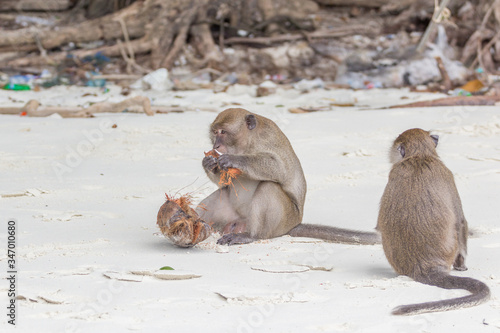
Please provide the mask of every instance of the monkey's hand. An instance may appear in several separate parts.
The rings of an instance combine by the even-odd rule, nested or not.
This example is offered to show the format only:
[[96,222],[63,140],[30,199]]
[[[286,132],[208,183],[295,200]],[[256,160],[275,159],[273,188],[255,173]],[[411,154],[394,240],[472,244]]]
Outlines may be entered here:
[[214,174],[215,174],[220,171],[219,170],[217,159],[212,156],[207,156],[203,159],[202,164],[203,168],[208,171]]
[[240,169],[240,166],[237,159],[238,156],[227,154],[223,154],[217,159],[217,163],[220,168],[224,170],[228,170],[229,168],[233,168]]

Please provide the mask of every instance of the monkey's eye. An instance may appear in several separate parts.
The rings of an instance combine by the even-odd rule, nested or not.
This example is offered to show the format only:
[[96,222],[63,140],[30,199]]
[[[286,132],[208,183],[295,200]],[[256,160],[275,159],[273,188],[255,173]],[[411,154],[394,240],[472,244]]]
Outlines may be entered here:
[[220,130],[220,134],[226,134],[226,131],[224,130]]

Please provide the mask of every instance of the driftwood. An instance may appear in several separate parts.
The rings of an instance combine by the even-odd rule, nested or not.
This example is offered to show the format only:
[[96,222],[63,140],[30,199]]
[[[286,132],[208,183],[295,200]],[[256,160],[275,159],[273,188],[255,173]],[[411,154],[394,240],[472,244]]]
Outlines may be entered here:
[[44,11],[42,12],[51,11],[61,11],[69,9],[71,5],[71,0],[50,0],[46,1],[34,0],[2,0],[0,3],[0,11]]
[[441,90],[446,92],[452,89],[452,83],[447,71],[441,58],[442,57],[435,57],[437,64],[437,66],[442,78],[442,88]]
[[391,1],[387,0],[314,0],[318,3],[323,5],[342,6],[352,6],[367,7],[378,8],[388,4]]
[[[151,52],[150,67],[154,69],[162,67],[171,68],[190,37],[196,43],[195,47],[206,61],[216,60],[222,63],[223,59],[210,33],[210,24],[226,25],[224,20],[228,18],[230,27],[235,30],[240,29],[240,25],[246,22],[252,24],[252,14],[247,9],[249,1],[241,0],[146,0],[136,2],[114,13],[98,18],[71,25],[61,26],[57,30],[28,28],[8,31],[3,31],[0,35],[0,52],[17,51],[29,52],[40,50],[51,50],[70,43],[78,43],[102,40],[115,44],[105,46],[98,49],[77,51],[70,54],[79,57],[100,52],[108,56],[122,56],[123,49],[116,40],[126,40],[126,48],[136,54]],[[314,2],[307,0],[277,0],[260,0],[256,9],[261,11],[262,17],[266,18],[271,15],[262,9],[272,10],[276,16],[287,10],[292,15],[307,17],[308,12],[300,11],[296,12],[296,8],[301,8]],[[7,64],[10,66],[29,66],[59,63],[68,53],[61,52],[45,57],[34,57],[18,58]]]
[[53,106],[41,107],[39,102],[35,100],[31,100],[24,106],[20,108],[10,107],[0,107],[0,114],[24,114],[33,117],[45,117],[56,113],[65,118],[84,117],[82,118],[90,117],[95,113],[118,113],[130,108],[137,107],[141,107],[144,113],[150,116],[154,115],[154,112],[152,111],[149,98],[141,96],[137,96],[118,103],[101,102],[93,104],[87,108],[77,107],[57,107]]
[[[281,35],[273,37],[257,37],[253,38],[241,37],[234,37],[226,39],[223,43],[228,45],[235,44],[241,44],[267,46],[282,42],[303,40],[304,39],[311,43],[312,40],[334,38],[338,38],[353,35],[374,35],[380,32],[381,27],[369,26],[352,26],[337,28],[327,31],[318,31],[310,33],[287,35]],[[70,52],[56,52],[46,56],[35,56],[23,57],[9,61],[8,66],[15,67],[42,66],[49,64],[58,64],[70,55],[79,58],[93,55],[98,52],[105,56],[112,57],[119,56],[122,50],[118,44],[117,45],[107,46],[89,50],[81,50]],[[197,44],[201,53],[205,54],[205,58],[197,63],[201,67],[212,61],[218,62],[222,61],[223,57],[209,37],[210,33],[207,25],[196,26],[197,38],[201,41],[205,41]],[[144,39],[139,39],[130,42],[129,46],[135,54],[144,54],[152,51],[150,42]],[[172,50],[172,54],[164,59],[157,55],[157,63],[163,63],[168,69],[172,65],[176,55],[180,52],[181,45],[179,43],[176,48]]]
[[[231,31],[231,35],[240,30],[248,31],[257,36],[265,36],[269,30],[279,26],[280,31],[286,30],[288,22],[309,22],[309,26],[313,27],[313,20],[309,15],[318,10],[318,5],[311,0],[145,0],[136,2],[113,13],[97,18],[71,24],[58,26],[56,30],[49,27],[33,27],[14,30],[4,30],[0,36],[0,53],[9,52],[18,52],[16,57],[0,62],[0,67],[53,66],[59,64],[69,56],[78,59],[101,52],[106,57],[121,57],[126,61],[128,74],[133,71],[142,73],[162,67],[171,69],[182,51],[194,53],[186,56],[200,68],[208,66],[219,69],[225,69],[226,63],[220,47],[224,47],[225,31]],[[97,40],[105,41],[105,45],[98,48],[62,51],[70,42],[76,46]],[[221,33],[214,40],[213,27],[219,28]],[[141,66],[136,63],[136,55],[141,55]],[[188,49],[185,47],[188,42],[194,47]],[[26,56],[19,52],[31,52]]]
[[[494,0],[489,6],[479,26],[475,29],[468,39],[462,51],[461,61],[465,63],[473,57],[473,61],[470,65],[471,69],[479,65],[484,71],[498,75],[499,73],[496,69],[498,66],[498,60],[500,60],[500,33],[498,30],[498,26],[500,23],[500,0]],[[494,16],[496,23],[493,27],[489,24],[491,16]],[[496,59],[497,64],[494,63]]]
[[28,116],[39,117],[48,116],[57,113],[65,118],[70,118],[81,117],[85,118],[90,117],[95,113],[118,113],[126,110],[129,112],[143,112],[150,116],[156,113],[180,113],[192,111],[218,112],[217,108],[202,106],[198,106],[193,104],[188,106],[175,106],[157,105],[151,106],[148,97],[137,96],[118,103],[110,103],[106,102],[96,103],[87,108],[77,107],[62,107],[50,106],[42,107],[39,102],[35,100],[31,100],[22,107],[0,107],[0,114],[9,114],[16,115],[20,114]]
[[381,28],[369,25],[357,26],[349,26],[336,28],[326,31],[317,31],[310,33],[287,35],[282,35],[271,37],[255,37],[251,38],[243,37],[237,37],[229,38],[224,41],[225,44],[237,44],[260,45],[271,45],[275,43],[279,43],[289,41],[295,41],[305,39],[309,40],[316,39],[336,38],[348,36],[356,34],[357,35],[374,35],[378,33]]
[[448,97],[436,99],[435,100],[423,101],[406,104],[390,106],[389,108],[403,108],[426,107],[431,107],[454,106],[466,106],[489,105],[494,105],[500,100],[500,96],[454,96],[452,97]]
[[0,35],[0,49],[4,52],[9,50],[16,51],[20,50],[25,51],[38,50],[37,41],[45,49],[51,49],[71,42],[75,43],[80,42],[89,42],[102,39],[105,40],[114,40],[118,38],[123,38],[123,32],[119,20],[128,19],[127,29],[130,36],[136,38],[144,36],[145,32],[145,26],[149,21],[145,14],[141,15],[141,7],[140,2],[136,2],[122,11],[117,12],[105,17],[83,22],[79,24],[62,27],[56,30],[42,30],[29,28],[9,31],[3,31]]
[[[8,62],[9,67],[42,66],[59,64],[65,59],[70,56],[81,58],[94,55],[99,52],[103,55],[108,57],[121,56],[121,51],[120,47],[117,43],[116,45],[108,46],[87,50],[81,50],[70,52],[55,52],[49,55],[43,56],[30,56],[14,59]],[[129,46],[132,48],[135,54],[143,54],[151,51],[151,43],[146,40],[139,39],[130,42]]]
[[417,47],[416,51],[421,53],[422,52],[423,52],[425,48],[430,36],[434,31],[436,27],[436,26],[442,19],[443,12],[447,9],[447,6],[450,1],[451,0],[442,0],[439,6],[440,7],[435,8],[432,18],[423,35]]

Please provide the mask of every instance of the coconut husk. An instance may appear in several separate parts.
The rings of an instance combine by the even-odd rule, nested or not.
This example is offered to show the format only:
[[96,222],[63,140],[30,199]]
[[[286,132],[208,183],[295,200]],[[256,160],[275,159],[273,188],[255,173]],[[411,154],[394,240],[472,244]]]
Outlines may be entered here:
[[[233,181],[238,175],[242,174],[241,170],[240,170],[236,168],[229,168],[226,170],[220,170],[221,177],[220,175],[219,185],[224,186],[230,186],[232,185],[234,187]],[[217,151],[214,149],[204,153],[206,157],[207,156],[212,156],[216,158],[218,158],[221,154]]]
[[203,220],[201,220],[196,212],[191,206],[192,203],[189,194],[176,199],[175,199],[166,194],[166,201],[159,209],[157,217],[157,223],[163,235],[172,241],[176,245],[182,247],[191,247],[204,240],[209,237],[212,232],[211,226]]

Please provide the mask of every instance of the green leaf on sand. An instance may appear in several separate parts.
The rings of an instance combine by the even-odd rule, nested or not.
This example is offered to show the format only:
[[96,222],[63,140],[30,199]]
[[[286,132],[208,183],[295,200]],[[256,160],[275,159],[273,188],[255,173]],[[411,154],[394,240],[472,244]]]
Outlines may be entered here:
[[175,269],[169,266],[165,266],[163,267],[162,267],[158,270],[173,270]]

